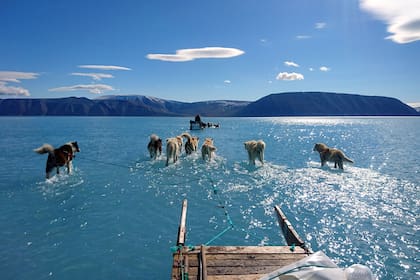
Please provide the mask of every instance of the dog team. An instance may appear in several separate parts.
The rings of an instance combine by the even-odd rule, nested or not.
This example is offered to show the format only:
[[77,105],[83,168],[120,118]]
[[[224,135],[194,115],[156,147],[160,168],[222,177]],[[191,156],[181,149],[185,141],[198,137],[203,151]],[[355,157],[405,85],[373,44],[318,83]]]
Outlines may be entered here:
[[[77,142],[69,142],[56,149],[48,143],[34,150],[36,153],[43,154],[48,153],[46,165],[46,179],[50,178],[51,171],[56,167],[56,173],[59,174],[59,167],[66,166],[69,174],[72,170],[72,162],[76,152],[81,152]],[[199,141],[199,137],[191,136],[187,131],[178,136],[166,139],[166,167],[171,162],[176,163],[182,151],[183,145],[187,156],[198,151]],[[340,150],[335,148],[331,148],[322,143],[316,143],[313,150],[319,153],[322,167],[328,162],[334,162],[334,168],[339,168],[343,171],[343,162],[355,163]],[[255,165],[257,160],[264,165],[264,153],[266,145],[263,140],[250,140],[243,143],[248,155],[249,164]],[[162,140],[155,134],[151,134],[149,142],[147,146],[151,159],[157,159],[162,153]],[[210,161],[214,156],[216,149],[212,138],[205,138],[203,145],[201,147],[201,156],[204,161]]]
[[[199,137],[193,136],[186,132],[185,132],[178,136],[166,139],[166,166],[168,166],[170,162],[176,163],[182,151],[184,145],[186,154],[189,155],[198,150],[199,141]],[[265,144],[263,140],[251,140],[243,143],[248,153],[249,163],[255,165],[255,160],[258,159],[264,165],[264,156]],[[155,134],[151,134],[149,144],[148,142],[147,148],[152,159],[155,159],[162,154],[162,140]],[[215,146],[212,138],[205,138],[203,145],[201,147],[201,151],[202,159],[210,161],[214,156],[215,151],[217,150]]]
[[[167,144],[166,149],[166,153],[167,157],[166,162],[166,166],[168,166],[170,161],[174,163],[177,161],[182,149],[183,142],[183,138],[186,138],[185,147],[185,151],[187,155],[197,151],[198,147],[199,138],[191,136],[189,133],[185,132],[178,136],[166,139]],[[331,148],[322,143],[316,143],[313,150],[319,152],[321,163],[321,167],[325,165],[326,162],[334,162],[334,168],[338,167],[343,171],[343,162],[355,163],[340,150],[335,148]],[[256,158],[264,165],[264,153],[266,145],[263,140],[250,140],[243,143],[246,151],[247,151],[248,155],[249,164],[256,165]],[[156,159],[156,156],[161,154],[162,150],[162,140],[156,135],[152,133],[148,147],[151,158]],[[206,138],[201,148],[202,160],[211,160],[216,149],[212,138]]]
[[[198,150],[199,141],[199,137],[195,136],[191,136],[189,133],[185,132],[175,137],[169,138],[166,139],[166,166],[168,166],[170,162],[177,163],[178,158],[182,151],[183,145],[187,156]],[[155,134],[151,134],[149,142],[147,148],[152,159],[156,159],[156,157],[160,156],[162,152],[162,140]],[[201,151],[203,160],[210,160],[213,158],[216,148],[213,143],[213,138],[206,138],[201,148]],[[183,140],[184,140],[185,138],[185,144]]]

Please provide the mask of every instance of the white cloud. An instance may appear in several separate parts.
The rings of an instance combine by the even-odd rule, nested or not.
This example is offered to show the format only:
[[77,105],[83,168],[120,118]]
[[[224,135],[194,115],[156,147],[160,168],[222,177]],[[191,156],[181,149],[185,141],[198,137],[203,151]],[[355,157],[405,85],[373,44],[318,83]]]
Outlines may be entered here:
[[296,39],[300,40],[309,39],[312,37],[308,35],[298,35],[297,34]]
[[111,91],[116,90],[111,86],[103,84],[87,84],[89,85],[80,84],[78,85],[62,87],[61,87],[49,89],[49,91],[56,92],[80,91],[87,91],[94,94],[100,94],[105,92],[106,91]]
[[238,56],[244,54],[243,50],[233,48],[213,47],[203,47],[205,48],[185,49],[176,50],[176,54],[149,54],[146,56],[148,59],[165,61],[178,62],[193,61],[191,60],[206,58],[228,58]]
[[26,89],[22,87],[10,86],[7,84],[12,82],[15,83],[19,83],[22,81],[20,80],[29,79],[34,79],[38,78],[39,74],[37,73],[27,72],[5,71],[0,71],[0,95],[19,95],[28,96],[30,95],[29,90]]
[[1,95],[5,95],[20,96],[18,95],[28,96],[30,95],[28,90],[22,87],[9,86],[5,83],[7,82],[1,82],[0,80],[0,97]]
[[7,82],[11,82],[20,83],[20,80],[27,79],[35,79],[37,78],[39,74],[38,73],[26,72],[5,71],[4,71],[0,71],[0,81]]
[[364,10],[372,14],[381,20],[385,21],[388,26],[387,31],[392,34],[386,38],[401,44],[408,43],[420,40],[420,0],[403,0],[399,1],[395,0],[360,0],[360,7]]
[[324,22],[319,22],[315,23],[315,28],[318,29],[324,29],[326,27],[326,23]]
[[313,72],[314,70],[315,69],[311,67],[310,66],[309,71]]
[[331,70],[331,68],[325,66],[321,66],[319,69],[320,71],[327,72]]
[[291,61],[286,61],[283,63],[287,66],[292,67],[298,67],[300,66],[296,63]]
[[77,67],[87,69],[105,70],[133,70],[130,68],[120,66],[104,65],[80,65]]
[[281,72],[277,75],[276,79],[279,80],[303,80],[304,78],[304,76],[302,74],[293,72],[291,73],[285,72]]
[[225,80],[224,83],[229,84],[232,82],[229,80]]
[[100,73],[71,73],[71,75],[76,76],[81,76],[90,77],[94,80],[96,80],[98,81],[104,78],[114,78],[114,76],[110,74]]

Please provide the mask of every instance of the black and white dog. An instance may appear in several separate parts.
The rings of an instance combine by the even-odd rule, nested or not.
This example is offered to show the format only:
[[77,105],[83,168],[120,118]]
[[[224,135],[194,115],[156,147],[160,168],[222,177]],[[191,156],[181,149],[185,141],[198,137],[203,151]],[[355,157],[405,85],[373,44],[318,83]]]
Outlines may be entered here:
[[75,156],[75,152],[80,152],[77,142],[69,142],[56,149],[50,144],[46,144],[34,150],[36,153],[43,154],[48,153],[48,156],[46,164],[46,178],[48,179],[52,170],[56,167],[57,174],[59,174],[59,167],[66,165],[69,174],[72,170],[72,161]]

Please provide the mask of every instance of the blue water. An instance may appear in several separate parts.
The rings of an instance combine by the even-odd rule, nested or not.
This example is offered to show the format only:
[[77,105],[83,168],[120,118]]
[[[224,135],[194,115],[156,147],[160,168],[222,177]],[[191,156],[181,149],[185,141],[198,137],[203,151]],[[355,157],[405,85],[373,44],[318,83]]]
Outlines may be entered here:
[[[178,163],[165,167],[165,155],[153,162],[149,159],[146,147],[151,133],[156,133],[163,139],[181,134],[188,129],[188,118],[36,117],[1,117],[0,122],[0,143],[0,276],[5,279],[169,279],[171,267],[171,247],[175,245],[182,199],[188,199],[187,230],[187,243],[197,245],[205,243],[229,226],[227,217],[220,206],[225,205],[234,226],[211,245],[284,245],[273,210],[273,205],[280,205],[298,232],[314,251],[322,250],[342,268],[358,262],[368,265],[379,279],[413,279],[419,276],[419,184],[420,118],[214,118],[208,120],[222,124],[220,128],[191,132],[201,138],[213,137],[217,150],[215,160],[205,164],[198,153],[188,157],[184,153]],[[74,160],[74,172],[68,176],[65,171],[47,181],[44,177],[46,155],[35,154],[32,150],[45,143],[57,146],[69,141],[78,141],[81,151]],[[329,167],[320,167],[318,155],[311,150],[317,141],[342,149],[356,164],[346,164],[343,172]],[[266,143],[266,165],[249,166],[243,142],[251,139],[263,139]]]

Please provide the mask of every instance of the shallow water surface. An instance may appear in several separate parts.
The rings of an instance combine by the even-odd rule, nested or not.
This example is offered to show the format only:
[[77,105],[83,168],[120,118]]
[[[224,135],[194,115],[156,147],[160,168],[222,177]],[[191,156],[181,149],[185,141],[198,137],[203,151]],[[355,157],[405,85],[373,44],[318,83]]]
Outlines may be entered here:
[[[29,117],[0,117],[1,140],[0,171],[0,273],[4,279],[169,279],[171,266],[171,247],[175,245],[182,200],[188,198],[187,243],[195,245],[207,243],[231,224],[235,226],[210,244],[217,245],[284,245],[273,209],[274,205],[280,205],[298,232],[314,251],[322,250],[342,268],[357,263],[367,264],[380,279],[412,279],[419,276],[418,255],[419,178],[418,153],[420,149],[420,118],[216,118],[208,120],[221,124],[220,128],[189,132],[200,137],[200,143],[207,137],[212,137],[217,148],[215,160],[205,163],[198,152],[188,157],[183,152],[178,163],[165,167],[165,155],[154,161],[150,160],[146,148],[150,134],[156,133],[163,139],[181,134],[189,128],[189,118],[163,118]],[[32,150],[46,143],[58,146],[69,141],[78,141],[81,151],[75,158],[73,174],[67,174],[63,168],[61,174],[48,180],[44,178],[46,155],[35,154]],[[344,171],[334,169],[332,165],[321,168],[318,154],[311,150],[317,141],[341,149],[356,163],[344,165]],[[262,138],[266,143],[265,165],[249,166],[243,141]]]

